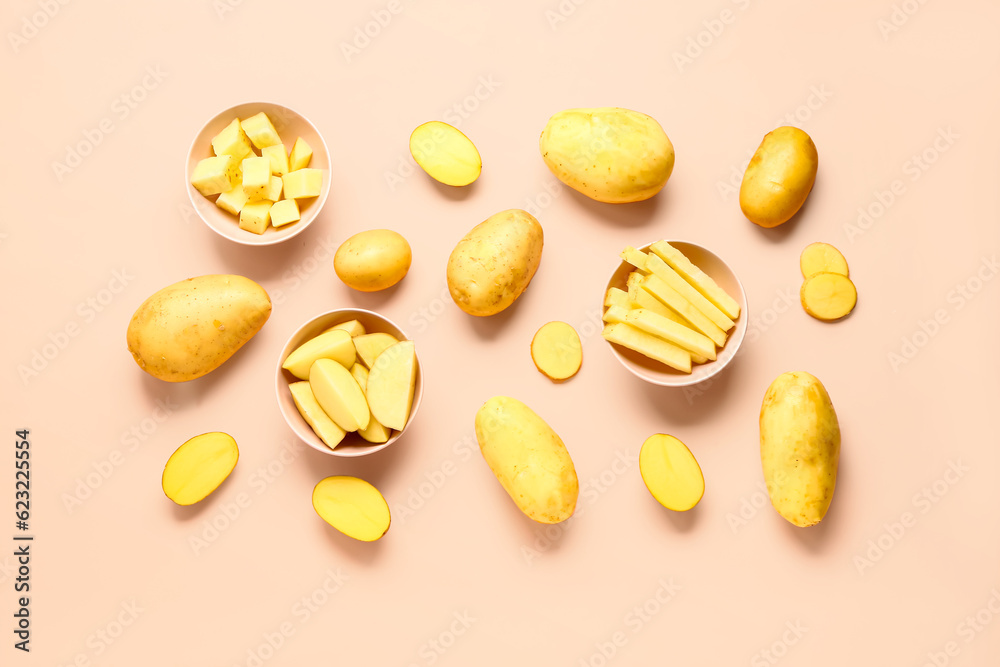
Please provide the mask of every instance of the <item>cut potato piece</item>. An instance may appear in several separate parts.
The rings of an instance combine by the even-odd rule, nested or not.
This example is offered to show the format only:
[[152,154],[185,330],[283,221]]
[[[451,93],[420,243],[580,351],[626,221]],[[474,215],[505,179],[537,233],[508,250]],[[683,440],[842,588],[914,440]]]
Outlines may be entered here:
[[270,119],[268,117],[265,112],[261,112],[253,116],[242,121],[241,124],[243,130],[249,138],[253,145],[260,149],[281,144],[280,138]]
[[292,171],[282,176],[285,199],[294,199],[315,197],[321,195],[323,178],[323,171],[319,169],[306,168]]
[[817,273],[834,273],[849,277],[849,268],[845,258],[835,247],[826,243],[816,242],[807,246],[800,255],[800,268],[804,278],[808,278]]
[[322,408],[316,400],[308,381],[302,381],[291,383],[289,387],[295,404],[302,417],[318,436],[333,450],[346,436],[346,431],[336,424]]
[[353,338],[353,342],[357,352],[357,355],[368,368],[371,369],[376,358],[387,348],[399,342],[395,337],[390,334],[382,332],[359,335]]
[[247,203],[248,199],[241,182],[236,184],[229,190],[220,194],[215,202],[218,207],[234,215],[239,215],[244,205]]
[[333,527],[344,534],[357,540],[370,542],[381,538],[389,528],[391,520],[389,506],[380,492],[369,483],[356,477],[344,476],[331,476],[320,481],[314,488],[312,496],[313,507],[319,516]]
[[[284,199],[279,201],[275,201],[269,212],[272,226],[279,228],[283,226],[301,220],[300,213],[296,200],[292,199]],[[278,183],[279,193],[282,185],[282,180],[276,177],[272,177],[272,184],[276,179]]]
[[309,375],[309,383],[317,401],[324,411],[345,431],[353,432],[367,427],[371,416],[365,396],[356,380],[344,366],[330,359],[318,359],[312,365]]
[[[382,425],[373,415],[370,420],[367,428],[361,429],[357,432],[360,437],[369,442],[376,443],[383,443],[387,441],[391,434],[391,430]],[[358,383],[363,392],[367,393],[367,385],[369,374],[368,369],[361,363],[355,363],[350,370],[351,374]]]
[[608,324],[625,323],[628,312],[630,312],[631,308],[626,306],[612,305],[607,308],[602,318],[603,321]]
[[740,313],[740,305],[709,276],[696,266],[681,252],[665,241],[659,241],[651,245],[651,251],[672,268],[731,319],[736,319]]
[[309,378],[311,366],[318,359],[330,359],[335,361],[346,368],[350,368],[355,362],[356,358],[355,348],[349,332],[335,329],[323,333],[305,342],[288,355],[282,366],[296,377],[305,380]]
[[300,137],[297,138],[289,155],[288,162],[289,171],[296,171],[308,167],[310,161],[313,154],[312,148],[305,140]]
[[161,483],[165,495],[178,505],[187,506],[202,500],[215,490],[229,475],[237,464],[239,453],[236,441],[228,434],[220,432],[210,432],[191,438],[183,444],[170,456],[163,470]]
[[602,335],[608,341],[630,349],[685,373],[691,373],[691,356],[689,352],[652,335],[635,328],[627,324],[619,323],[605,325]]
[[231,123],[212,139],[213,150],[216,156],[229,155],[240,161],[252,153],[252,147],[249,139],[243,130],[239,118],[234,118]]
[[815,274],[805,280],[800,291],[800,299],[803,307],[808,314],[817,319],[824,321],[831,321],[839,319],[849,314],[855,306],[857,301],[857,293],[855,285],[848,277],[837,273],[824,273]]
[[269,225],[270,221],[270,210],[273,202],[265,200],[252,202],[245,203],[240,212],[239,228],[258,234],[263,234]]
[[604,303],[605,307],[619,307],[627,309],[631,309],[632,305],[628,293],[618,288],[612,287],[607,291]]
[[658,277],[719,328],[724,331],[728,331],[735,326],[734,322],[661,259],[655,254],[648,257],[647,266],[650,272]]
[[714,342],[706,336],[671,320],[659,314],[645,309],[639,308],[626,313],[625,320],[628,324],[683,348],[693,354],[712,360],[716,360],[716,350]]
[[416,162],[426,173],[439,182],[452,186],[464,186],[472,183],[480,176],[482,165],[481,156],[473,143],[460,131],[451,125],[437,121],[431,121],[418,126],[411,135],[409,143],[410,152]]
[[377,356],[370,370],[367,386],[367,400],[373,417],[384,426],[401,431],[405,426],[411,409],[415,389],[417,366],[414,343],[410,341],[401,341],[390,346]]
[[553,381],[561,382],[574,376],[580,369],[582,362],[582,347],[580,339],[574,328],[565,322],[553,321],[542,326],[536,333],[531,342],[530,353],[537,370]]
[[261,149],[261,155],[269,160],[270,166],[271,174],[279,177],[289,172],[289,158],[286,152],[283,144],[280,143]]
[[657,434],[648,438],[641,447],[639,458],[640,473],[647,488],[656,500],[666,508],[676,511],[687,511],[696,506],[703,496],[705,488],[704,478],[700,467],[690,450],[678,439],[669,435]]
[[642,280],[642,288],[648,292],[661,302],[673,309],[697,330],[707,336],[720,347],[724,346],[726,338],[726,333],[692,305],[680,294],[656,275],[650,275]]
[[648,255],[644,252],[637,249],[631,246],[627,246],[620,255],[623,260],[635,267],[637,270],[645,272],[647,271],[647,265]]
[[352,338],[357,336],[364,335],[366,332],[365,326],[356,319],[336,324],[325,331],[340,330],[345,330]]
[[238,175],[238,166],[240,162],[230,155],[204,158],[198,162],[191,175],[191,184],[203,195],[207,197],[229,191],[237,183]]

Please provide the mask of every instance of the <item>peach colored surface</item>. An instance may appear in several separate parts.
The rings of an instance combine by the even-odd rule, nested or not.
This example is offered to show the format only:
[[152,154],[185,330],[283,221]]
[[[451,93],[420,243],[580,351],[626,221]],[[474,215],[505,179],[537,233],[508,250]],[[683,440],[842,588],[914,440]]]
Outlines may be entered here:
[[[994,665],[1000,652],[1000,449],[997,436],[998,328],[1000,7],[987,0],[804,3],[791,0],[673,3],[566,0],[498,3],[414,0],[332,3],[201,0],[167,4],[18,0],[4,5],[3,104],[5,199],[0,235],[5,292],[3,418],[8,440],[0,470],[0,664],[9,665],[177,666],[392,665]],[[309,450],[286,427],[274,399],[275,357],[290,334],[313,316],[336,307],[372,308],[399,323],[415,340],[425,379],[424,405],[405,437],[379,454],[347,461]],[[676,391],[644,383],[623,369],[597,331],[602,292],[622,246],[664,237],[701,243],[731,264],[747,290],[750,319],[741,354],[714,382]],[[182,176],[188,146],[203,124],[220,110],[253,98],[297,109],[320,129],[331,151],[331,195],[317,221],[298,237],[272,247],[242,247],[211,232],[192,211]],[[249,275],[270,291],[275,311],[259,335],[219,370],[192,383],[168,385],[142,373],[124,347],[131,312],[153,291],[188,276],[225,272]],[[606,105],[639,109],[660,121],[677,149],[676,167],[664,191],[645,204],[600,205],[562,187],[543,165],[536,142],[548,116],[566,107]],[[772,511],[762,491],[757,422],[763,391],[778,374],[797,368],[819,376],[833,398],[844,434],[839,484],[827,520],[813,529],[795,529]],[[479,455],[472,431],[475,410],[494,394],[509,394],[531,405],[565,440],[583,484],[576,517],[557,528],[533,524],[516,510]],[[444,282],[446,258],[462,234],[491,214],[512,206],[535,212],[546,232],[541,268],[515,307],[492,319],[472,319],[452,304]],[[739,213],[736,190],[745,163],[766,132],[789,121],[811,133],[821,157],[816,187],[798,218],[773,231],[756,228]],[[228,481],[197,507],[177,508],[159,490],[162,464],[191,436],[216,429],[233,434],[241,448],[240,462]],[[393,511],[393,526],[377,544],[354,543],[326,525],[309,506],[313,484],[331,474],[357,474],[381,488]],[[405,281],[385,293],[355,294],[335,278],[332,253],[352,233],[375,227],[395,228],[413,245],[413,267]],[[676,435],[691,448],[706,475],[706,495],[695,510],[679,516],[660,507],[642,485],[636,461],[642,440],[657,431]],[[835,244],[848,259],[861,300],[849,319],[832,325],[812,320],[798,307],[799,251],[817,239]],[[412,128],[432,118],[454,123],[475,142],[485,161],[480,181],[462,191],[435,184],[415,167],[406,148]],[[15,650],[14,435],[15,428],[31,428],[31,653]],[[573,380],[556,386],[535,371],[527,350],[534,330],[553,318],[573,323],[583,338],[585,365]]]

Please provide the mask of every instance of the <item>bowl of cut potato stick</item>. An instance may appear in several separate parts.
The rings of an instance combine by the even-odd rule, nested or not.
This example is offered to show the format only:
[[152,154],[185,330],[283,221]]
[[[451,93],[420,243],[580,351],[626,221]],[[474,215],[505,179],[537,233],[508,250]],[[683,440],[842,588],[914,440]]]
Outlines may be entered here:
[[626,246],[620,254],[621,260],[605,287],[603,315],[604,324],[603,335],[619,362],[634,375],[648,382],[663,386],[684,387],[702,382],[720,373],[735,357],[746,335],[748,319],[746,293],[732,267],[704,246],[685,241],[661,240],[638,247]]

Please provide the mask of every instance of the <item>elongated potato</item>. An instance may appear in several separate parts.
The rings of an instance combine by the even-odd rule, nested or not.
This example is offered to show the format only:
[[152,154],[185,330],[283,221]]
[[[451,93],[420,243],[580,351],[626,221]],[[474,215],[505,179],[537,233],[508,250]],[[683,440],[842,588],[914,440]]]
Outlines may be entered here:
[[477,413],[475,419],[475,431],[482,455],[497,478],[520,510],[530,518],[540,523],[553,524],[561,522],[572,516],[576,506],[579,489],[578,479],[573,462],[563,442],[551,427],[525,404],[511,397],[497,396],[488,400]]
[[642,201],[655,195],[663,188],[672,173],[675,157],[673,145],[658,122],[646,114],[622,108],[604,107],[565,110],[551,116],[541,135],[539,145],[545,163],[561,182],[589,197],[605,203],[624,203]]
[[818,379],[805,372],[795,371],[782,374],[769,387],[764,397],[760,415],[760,450],[764,478],[772,504],[781,516],[796,526],[805,527],[814,525],[823,519],[832,501],[837,477],[841,439],[838,419],[827,391]]
[[239,275],[206,275],[182,281],[161,289],[146,300],[134,313],[127,330],[127,346],[137,364],[150,375],[169,382],[181,382],[198,378],[219,367],[258,332],[271,315],[271,302],[267,292],[254,281]]
[[519,209],[511,209],[497,213],[475,227],[457,244],[450,256],[447,267],[447,282],[452,299],[465,312],[475,316],[487,316],[497,314],[511,305],[527,287],[539,266],[543,245],[543,231],[538,221],[528,213]]
[[815,145],[807,133],[795,127],[780,127],[766,135],[751,159],[742,179],[739,197],[741,210],[750,221],[765,228],[771,228],[786,222],[801,208],[813,187],[818,169],[818,155]]

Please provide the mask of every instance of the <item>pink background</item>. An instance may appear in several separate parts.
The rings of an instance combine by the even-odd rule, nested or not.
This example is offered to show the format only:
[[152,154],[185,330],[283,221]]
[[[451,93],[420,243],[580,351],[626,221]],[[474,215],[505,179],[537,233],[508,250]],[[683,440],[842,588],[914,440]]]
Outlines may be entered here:
[[[349,4],[208,0],[169,3],[6,2],[2,64],[5,197],[0,253],[6,279],[3,427],[32,429],[32,653],[13,650],[13,446],[0,475],[0,589],[3,664],[104,665],[842,665],[993,665],[1000,654],[997,406],[998,96],[1000,7],[989,1],[803,3],[790,0],[678,3],[590,1],[482,3],[406,0]],[[338,306],[374,308],[400,323],[416,341],[426,379],[424,402],[408,436],[378,455],[348,462],[301,448],[279,415],[272,390],[276,356],[288,335],[313,315]],[[733,366],[701,393],[648,386],[624,371],[597,332],[601,294],[621,247],[664,237],[703,243],[734,266],[749,293],[751,332]],[[187,146],[205,121],[224,108],[254,98],[282,103],[306,115],[322,132],[334,157],[330,200],[314,226],[285,245],[249,249],[219,238],[192,215],[182,175]],[[217,272],[246,274],[267,288],[276,304],[268,325],[232,361],[201,381],[169,386],[140,372],[125,348],[125,328],[134,309],[158,288],[190,276]],[[676,168],[663,193],[630,207],[597,204],[557,184],[538,155],[537,138],[549,115],[568,107],[605,105],[635,108],[658,119],[676,146]],[[832,508],[818,528],[796,530],[770,509],[761,491],[757,417],[764,390],[779,373],[797,368],[819,376],[833,398],[844,434],[840,477]],[[583,484],[577,517],[557,529],[533,524],[515,509],[475,449],[472,418],[482,402],[505,393],[529,403],[566,441]],[[546,230],[542,266],[518,304],[496,318],[475,320],[458,310],[445,292],[444,267],[456,240],[490,214],[513,206],[533,210]],[[743,219],[732,187],[760,139],[789,116],[813,137],[821,158],[816,187],[797,220],[769,233]],[[163,497],[158,480],[169,453],[194,434],[229,431],[241,445],[241,461],[226,484],[199,506],[182,510]],[[310,508],[310,488],[329,474],[358,474],[381,488],[394,512],[393,527],[378,544],[355,543],[324,524]],[[396,289],[371,296],[352,292],[333,274],[332,253],[350,234],[379,226],[400,231],[413,245],[413,270]],[[661,431],[687,442],[706,473],[707,493],[697,509],[680,516],[658,506],[641,483],[636,460],[643,439]],[[809,318],[797,304],[799,251],[816,239],[837,244],[849,261],[861,300],[849,319],[831,326]],[[477,144],[485,163],[479,182],[459,192],[436,184],[415,168],[406,149],[411,129],[432,118],[453,122]],[[535,371],[527,351],[533,331],[553,318],[573,323],[584,340],[585,366],[571,382],[556,386]],[[349,57],[343,51],[367,25],[374,38]]]

